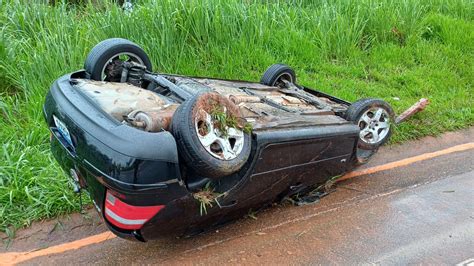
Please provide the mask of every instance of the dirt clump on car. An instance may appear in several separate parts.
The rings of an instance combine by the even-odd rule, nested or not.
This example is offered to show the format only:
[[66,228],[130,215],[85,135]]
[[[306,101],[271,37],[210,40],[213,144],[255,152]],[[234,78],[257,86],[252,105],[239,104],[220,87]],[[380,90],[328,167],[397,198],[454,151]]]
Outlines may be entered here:
[[[235,128],[244,129],[247,124],[245,119],[243,118],[239,108],[227,98],[216,93],[204,93],[197,101],[193,117],[198,121],[205,121],[207,114],[211,115],[214,120],[214,127],[224,134],[227,132],[227,128]],[[202,135],[207,135],[209,129],[206,123],[198,123],[198,132]]]

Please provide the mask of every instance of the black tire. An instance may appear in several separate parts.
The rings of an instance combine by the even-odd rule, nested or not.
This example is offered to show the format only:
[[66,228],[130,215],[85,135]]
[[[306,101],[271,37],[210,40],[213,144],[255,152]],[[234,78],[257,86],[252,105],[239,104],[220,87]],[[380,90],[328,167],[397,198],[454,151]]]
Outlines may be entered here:
[[269,67],[264,73],[261,79],[260,83],[265,85],[272,86],[277,86],[280,81],[282,77],[283,78],[290,82],[294,84],[296,84],[296,75],[293,69],[292,69],[286,65],[282,64],[274,64]]
[[[197,104],[200,97],[209,93],[202,93],[196,95],[182,103],[174,113],[171,125],[171,131],[176,140],[180,157],[186,165],[194,170],[198,174],[211,179],[218,179],[222,177],[227,176],[236,172],[247,162],[251,151],[251,134],[244,132],[243,147],[240,153],[236,158],[229,160],[219,159],[213,156],[204,148],[199,139],[196,130],[194,118],[194,113],[202,108]],[[224,97],[219,95],[227,100],[229,104],[233,105],[238,109],[235,105]]]
[[102,75],[102,71],[104,67],[109,61],[111,59],[117,55],[122,54],[128,53],[132,54],[142,61],[138,63],[141,63],[146,66],[148,71],[152,71],[152,65],[150,60],[148,56],[142,48],[136,44],[128,40],[120,38],[111,38],[103,41],[94,46],[87,56],[84,66],[86,72],[90,75],[90,79],[95,80],[101,81],[103,79]]
[[[394,119],[394,112],[390,105],[386,102],[379,99],[368,98],[366,99],[362,99],[355,102],[350,105],[346,112],[346,119],[353,122],[361,128],[361,133],[359,136],[358,147],[359,149],[368,150],[376,150],[387,141],[391,136]],[[378,110],[382,109],[386,112],[382,114],[382,115],[380,120],[384,120],[379,123],[388,124],[388,130],[378,128],[378,122],[374,120],[370,124],[365,122],[361,120],[363,115],[370,115],[371,110]],[[369,142],[360,135],[363,134],[362,129],[366,129],[368,126],[369,128],[368,130],[378,131],[374,134],[381,137],[378,139],[374,139],[372,144]],[[372,124],[373,128],[370,128],[371,126]],[[371,135],[370,131],[368,135]]]

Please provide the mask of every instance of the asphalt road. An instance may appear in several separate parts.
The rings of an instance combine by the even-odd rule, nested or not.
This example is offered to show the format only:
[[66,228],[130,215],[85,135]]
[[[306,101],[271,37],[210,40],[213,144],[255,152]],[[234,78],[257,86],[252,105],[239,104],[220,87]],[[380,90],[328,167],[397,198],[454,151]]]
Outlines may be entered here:
[[[116,238],[55,254],[36,257],[22,262],[28,264],[113,264],[118,263],[215,264],[227,263],[244,264],[351,264],[360,263],[405,264],[421,263],[434,264],[456,264],[474,259],[474,148],[414,163],[409,165],[349,179],[338,184],[336,191],[315,204],[298,207],[287,204],[279,205],[257,214],[257,219],[246,218],[208,234],[187,239],[169,239],[144,243],[135,243]],[[35,225],[19,233],[17,238],[3,254],[4,258],[15,253],[63,243],[99,233],[106,229],[93,217],[85,219],[78,215],[62,219],[60,223],[53,221]],[[440,138],[432,138],[383,149],[366,167],[377,165],[473,141],[474,129],[456,133],[450,133]]]

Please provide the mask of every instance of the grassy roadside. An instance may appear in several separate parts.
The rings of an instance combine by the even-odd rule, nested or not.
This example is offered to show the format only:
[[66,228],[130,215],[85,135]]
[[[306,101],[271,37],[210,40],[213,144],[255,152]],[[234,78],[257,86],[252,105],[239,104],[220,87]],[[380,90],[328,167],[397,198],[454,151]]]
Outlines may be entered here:
[[364,97],[380,97],[392,104],[399,113],[423,96],[433,101],[429,108],[398,128],[393,138],[394,143],[473,125],[474,43],[474,6],[470,0],[403,0],[358,1],[342,0],[329,1],[315,0],[274,1],[270,4],[259,1],[218,0],[190,1],[140,1],[131,15],[125,15],[120,8],[111,4],[74,6],[33,4],[27,1],[0,0],[0,140],[0,226],[2,230],[28,225],[31,221],[73,211],[78,208],[78,202],[68,186],[67,179],[50,155],[47,130],[43,122],[41,106],[50,84],[61,75],[81,67],[89,49],[101,40],[111,37],[125,37],[141,45],[150,54],[156,71],[237,79],[258,80],[266,67],[276,62],[283,62],[295,68],[300,83],[352,101]]

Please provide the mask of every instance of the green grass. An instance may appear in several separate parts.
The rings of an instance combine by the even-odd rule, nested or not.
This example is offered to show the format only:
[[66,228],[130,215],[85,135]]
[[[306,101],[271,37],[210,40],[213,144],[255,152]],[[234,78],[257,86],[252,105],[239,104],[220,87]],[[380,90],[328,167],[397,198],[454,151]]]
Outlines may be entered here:
[[295,69],[300,83],[351,101],[364,97],[379,97],[391,103],[399,113],[422,97],[428,97],[432,102],[428,109],[397,128],[392,143],[467,127],[473,125],[473,110],[474,4],[469,0],[295,0],[291,1],[227,0],[140,1],[130,16],[113,4],[50,5],[35,3],[40,1],[0,0],[0,140],[0,228],[17,228],[28,224],[32,221],[77,210],[78,200],[72,193],[65,175],[54,161],[49,151],[48,131],[43,121],[41,106],[50,85],[57,77],[81,67],[88,52],[99,41],[111,37],[125,37],[141,45],[149,53],[156,71],[257,81],[268,66],[276,62],[286,63]]

